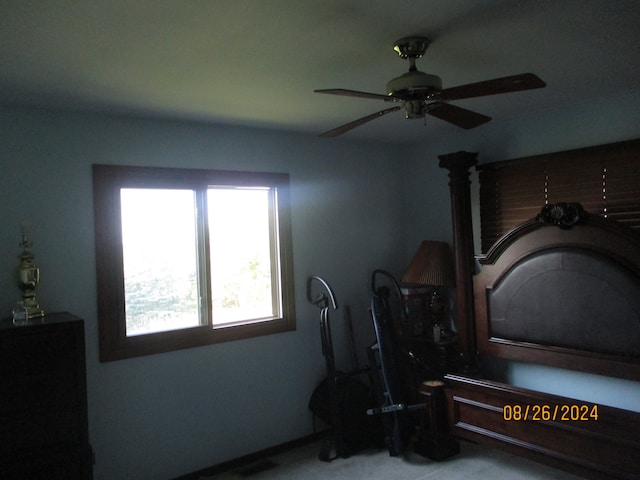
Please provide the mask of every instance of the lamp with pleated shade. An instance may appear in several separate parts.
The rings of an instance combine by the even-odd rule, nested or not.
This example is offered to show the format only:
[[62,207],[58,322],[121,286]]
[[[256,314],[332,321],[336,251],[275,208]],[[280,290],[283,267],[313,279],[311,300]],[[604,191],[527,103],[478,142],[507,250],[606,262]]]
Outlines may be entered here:
[[446,242],[434,241],[423,241],[417,251],[401,280],[402,284],[407,287],[428,286],[434,288],[429,303],[429,309],[431,316],[434,341],[440,341],[442,330],[442,318],[445,308],[441,295],[440,288],[454,286],[454,275],[451,248]]
[[446,242],[434,241],[423,241],[404,274],[401,280],[403,284],[414,285],[423,285],[441,287],[449,287],[454,285],[453,264],[450,246]]

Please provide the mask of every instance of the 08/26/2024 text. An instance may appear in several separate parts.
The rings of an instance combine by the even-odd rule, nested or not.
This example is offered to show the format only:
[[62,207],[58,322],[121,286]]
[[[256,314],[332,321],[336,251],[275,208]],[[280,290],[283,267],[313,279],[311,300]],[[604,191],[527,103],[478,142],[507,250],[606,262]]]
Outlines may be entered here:
[[511,405],[508,404],[503,406],[503,420],[510,421],[597,421],[598,417],[598,405],[578,404],[548,405],[531,404],[521,405],[517,404]]

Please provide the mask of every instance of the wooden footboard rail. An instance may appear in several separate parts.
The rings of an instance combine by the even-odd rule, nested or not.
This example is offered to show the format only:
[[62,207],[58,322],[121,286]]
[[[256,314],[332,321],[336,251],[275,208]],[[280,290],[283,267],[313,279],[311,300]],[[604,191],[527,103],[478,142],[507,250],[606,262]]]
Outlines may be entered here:
[[580,401],[568,398],[520,388],[496,382],[448,374],[445,378],[449,425],[452,434],[460,438],[496,447],[588,478],[601,479],[640,479],[640,413]]

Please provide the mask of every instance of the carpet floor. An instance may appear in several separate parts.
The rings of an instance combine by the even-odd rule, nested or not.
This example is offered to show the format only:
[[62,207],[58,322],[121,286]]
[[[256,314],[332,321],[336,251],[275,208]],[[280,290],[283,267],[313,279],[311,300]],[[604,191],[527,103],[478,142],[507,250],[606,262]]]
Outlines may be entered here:
[[437,462],[413,453],[391,458],[387,450],[370,449],[345,459],[340,458],[330,462],[323,462],[317,459],[321,443],[313,443],[225,472],[209,477],[201,477],[201,480],[319,480],[323,479],[340,480],[465,480],[478,478],[496,480],[523,480],[527,479],[554,480],[578,480],[577,476],[503,452],[463,441],[461,445],[461,453],[445,461]]

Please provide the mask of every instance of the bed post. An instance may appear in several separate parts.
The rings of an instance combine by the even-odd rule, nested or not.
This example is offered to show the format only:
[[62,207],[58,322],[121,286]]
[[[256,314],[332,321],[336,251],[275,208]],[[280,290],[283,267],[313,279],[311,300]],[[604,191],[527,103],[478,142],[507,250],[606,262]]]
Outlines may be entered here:
[[449,170],[451,202],[452,211],[456,298],[456,324],[458,335],[459,351],[462,371],[466,373],[473,373],[477,371],[473,289],[474,255],[470,189],[470,174],[469,169],[477,164],[477,153],[460,152],[437,156],[440,160],[439,167]]

